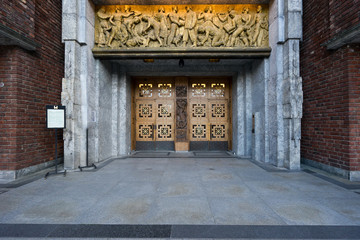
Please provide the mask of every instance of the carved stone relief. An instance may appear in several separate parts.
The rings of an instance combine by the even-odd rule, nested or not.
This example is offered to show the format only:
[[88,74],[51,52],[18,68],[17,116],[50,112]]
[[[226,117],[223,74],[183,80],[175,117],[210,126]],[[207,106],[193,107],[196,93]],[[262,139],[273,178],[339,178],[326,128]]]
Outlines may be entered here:
[[185,129],[187,126],[187,100],[185,99],[177,99],[176,102],[176,128],[179,129]]
[[177,133],[176,135],[177,141],[186,141],[187,129],[187,99],[177,99],[176,102],[176,125]]
[[185,97],[186,99],[187,95],[187,87],[185,86],[176,86],[176,97],[184,98]]
[[121,48],[152,47],[160,48],[169,47],[235,47],[239,48],[268,47],[269,26],[268,21],[268,6],[264,5],[255,5],[248,4],[244,5],[182,5],[176,6],[166,5],[162,6],[156,5],[112,6],[102,6],[98,8],[96,13],[95,36],[96,48],[104,48],[117,49]]

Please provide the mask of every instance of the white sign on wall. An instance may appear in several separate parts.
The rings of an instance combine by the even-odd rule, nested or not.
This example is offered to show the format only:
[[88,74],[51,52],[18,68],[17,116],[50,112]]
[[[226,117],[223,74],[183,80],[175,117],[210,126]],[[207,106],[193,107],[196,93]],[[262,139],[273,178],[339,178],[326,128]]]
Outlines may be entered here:
[[54,129],[61,129],[66,128],[66,122],[65,118],[66,114],[66,110],[65,106],[61,106],[47,105],[46,108],[46,120],[47,128]]

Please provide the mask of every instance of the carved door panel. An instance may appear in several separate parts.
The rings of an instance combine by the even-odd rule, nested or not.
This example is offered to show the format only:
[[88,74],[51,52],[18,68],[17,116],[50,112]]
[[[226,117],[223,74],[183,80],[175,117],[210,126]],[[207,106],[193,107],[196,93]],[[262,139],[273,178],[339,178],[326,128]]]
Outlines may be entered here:
[[190,102],[190,150],[208,150],[209,132],[208,109],[208,103],[203,99],[191,99]]
[[208,102],[208,82],[199,80],[201,81],[190,81],[190,93],[189,100],[190,104],[189,104],[190,126],[190,150],[208,150],[209,133]]
[[157,115],[156,102],[154,96],[154,83],[139,83],[136,89],[135,94],[135,121],[136,125],[135,128],[136,148],[144,150],[151,150],[155,149],[156,125],[156,113]]
[[154,141],[155,136],[154,134],[155,126],[155,122],[156,106],[155,101],[150,100],[146,101],[142,100],[137,100],[139,101],[136,101],[136,134],[136,141],[144,141],[148,142],[150,141]]
[[226,78],[220,78],[212,77],[206,78],[194,77],[190,78],[182,77],[174,78],[141,78],[135,79],[134,100],[134,134],[133,136],[135,140],[134,149],[139,150],[175,150],[175,146],[178,151],[197,150],[228,150],[230,146],[231,136],[231,120],[229,88],[229,80]]
[[141,79],[136,84],[135,92],[134,96],[135,100],[135,128],[136,150],[174,150],[174,96],[173,83],[166,79]]
[[229,114],[229,83],[227,79],[217,78],[210,78],[208,79],[192,79],[190,82],[190,89],[191,94],[189,110],[190,116],[190,150],[228,150],[229,146],[230,121]]
[[156,144],[156,149],[159,150],[172,150],[173,147],[167,145],[173,145],[174,139],[174,101],[172,100],[164,100],[160,99],[162,100],[157,100],[156,104],[157,108],[157,112],[155,128],[156,134],[155,138]]

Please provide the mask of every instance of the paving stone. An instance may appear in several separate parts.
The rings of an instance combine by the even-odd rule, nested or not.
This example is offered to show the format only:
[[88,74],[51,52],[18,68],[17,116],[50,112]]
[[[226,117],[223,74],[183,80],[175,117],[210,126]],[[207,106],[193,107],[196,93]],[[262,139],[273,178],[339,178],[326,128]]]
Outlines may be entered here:
[[151,170],[153,171],[145,170],[136,170],[134,171],[129,172],[125,175],[124,179],[129,182],[133,181],[138,182],[159,182],[161,179],[164,173],[164,171],[159,171]]
[[339,214],[335,211],[321,204],[315,200],[311,200],[310,198],[304,199],[291,199],[278,198],[274,199],[265,200],[268,204],[287,224],[292,225],[338,225],[336,224],[345,225],[351,225],[351,220],[344,216]]
[[180,180],[176,178],[174,178],[170,181],[162,181],[158,189],[159,193],[158,193],[160,197],[202,197],[206,194],[205,193],[202,186],[200,181],[198,180]]
[[227,171],[211,170],[211,168],[207,170],[205,170],[200,172],[201,178],[202,181],[207,182],[209,181],[214,182],[230,181],[233,182],[242,182],[242,179],[236,174],[231,171]]
[[283,198],[288,198],[292,199],[293,198],[295,199],[304,198],[305,194],[292,186],[287,182],[281,181],[245,181],[245,185],[254,192],[255,192],[264,199]]
[[331,198],[317,199],[321,205],[339,213],[340,214],[344,217],[350,219],[349,225],[356,225],[360,226],[360,202],[359,198],[351,198],[345,199],[341,197],[339,198]]
[[26,208],[20,213],[19,213],[9,222],[16,223],[29,223],[27,224],[36,223],[46,224],[49,223],[61,223],[65,224],[72,223],[76,223],[79,215],[81,215],[89,209],[89,205],[93,204],[94,201],[90,199],[87,200],[85,199],[81,202],[73,199],[69,197],[60,197],[57,199],[51,199],[51,201],[48,199],[42,201],[35,204],[30,207]]
[[210,182],[203,182],[204,190],[205,188],[205,193],[207,197],[237,197],[242,198],[251,195],[252,193],[245,184],[237,182],[214,182],[216,183]]
[[151,182],[141,182],[126,181],[119,183],[111,189],[111,190],[106,197],[112,198],[123,197],[149,197],[153,196],[153,197],[158,195],[158,187],[159,183],[150,181]]
[[163,197],[157,199],[155,211],[149,220],[155,224],[165,223],[172,224],[196,224],[201,222],[203,224],[215,224],[213,216],[206,198],[194,198],[184,197],[180,198],[172,197]]
[[99,201],[90,207],[88,211],[83,215],[78,217],[77,222],[84,224],[86,223],[95,224],[149,224],[147,220],[152,208],[154,207],[155,202],[155,198],[149,197],[141,197],[143,198],[135,197],[114,197],[110,198],[105,195],[103,200]]
[[199,171],[195,168],[184,170],[176,170],[172,168],[168,168],[164,173],[161,180],[163,182],[182,181],[200,181],[201,178],[200,175]]
[[281,225],[286,223],[273,211],[259,198],[253,195],[252,197],[234,198],[209,198],[210,206],[213,212],[214,217],[216,224],[229,225],[270,225]]

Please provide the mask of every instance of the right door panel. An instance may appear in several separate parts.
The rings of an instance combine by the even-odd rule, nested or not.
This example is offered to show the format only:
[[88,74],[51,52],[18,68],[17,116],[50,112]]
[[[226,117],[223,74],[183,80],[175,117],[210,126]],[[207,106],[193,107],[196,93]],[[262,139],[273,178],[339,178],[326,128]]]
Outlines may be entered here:
[[229,79],[225,78],[191,78],[189,82],[189,87],[190,91],[189,98],[189,110],[188,108],[190,127],[189,131],[190,147],[190,151],[225,151],[230,149],[230,138],[229,136],[231,123],[230,114],[230,102],[231,100],[229,95],[230,83]]

